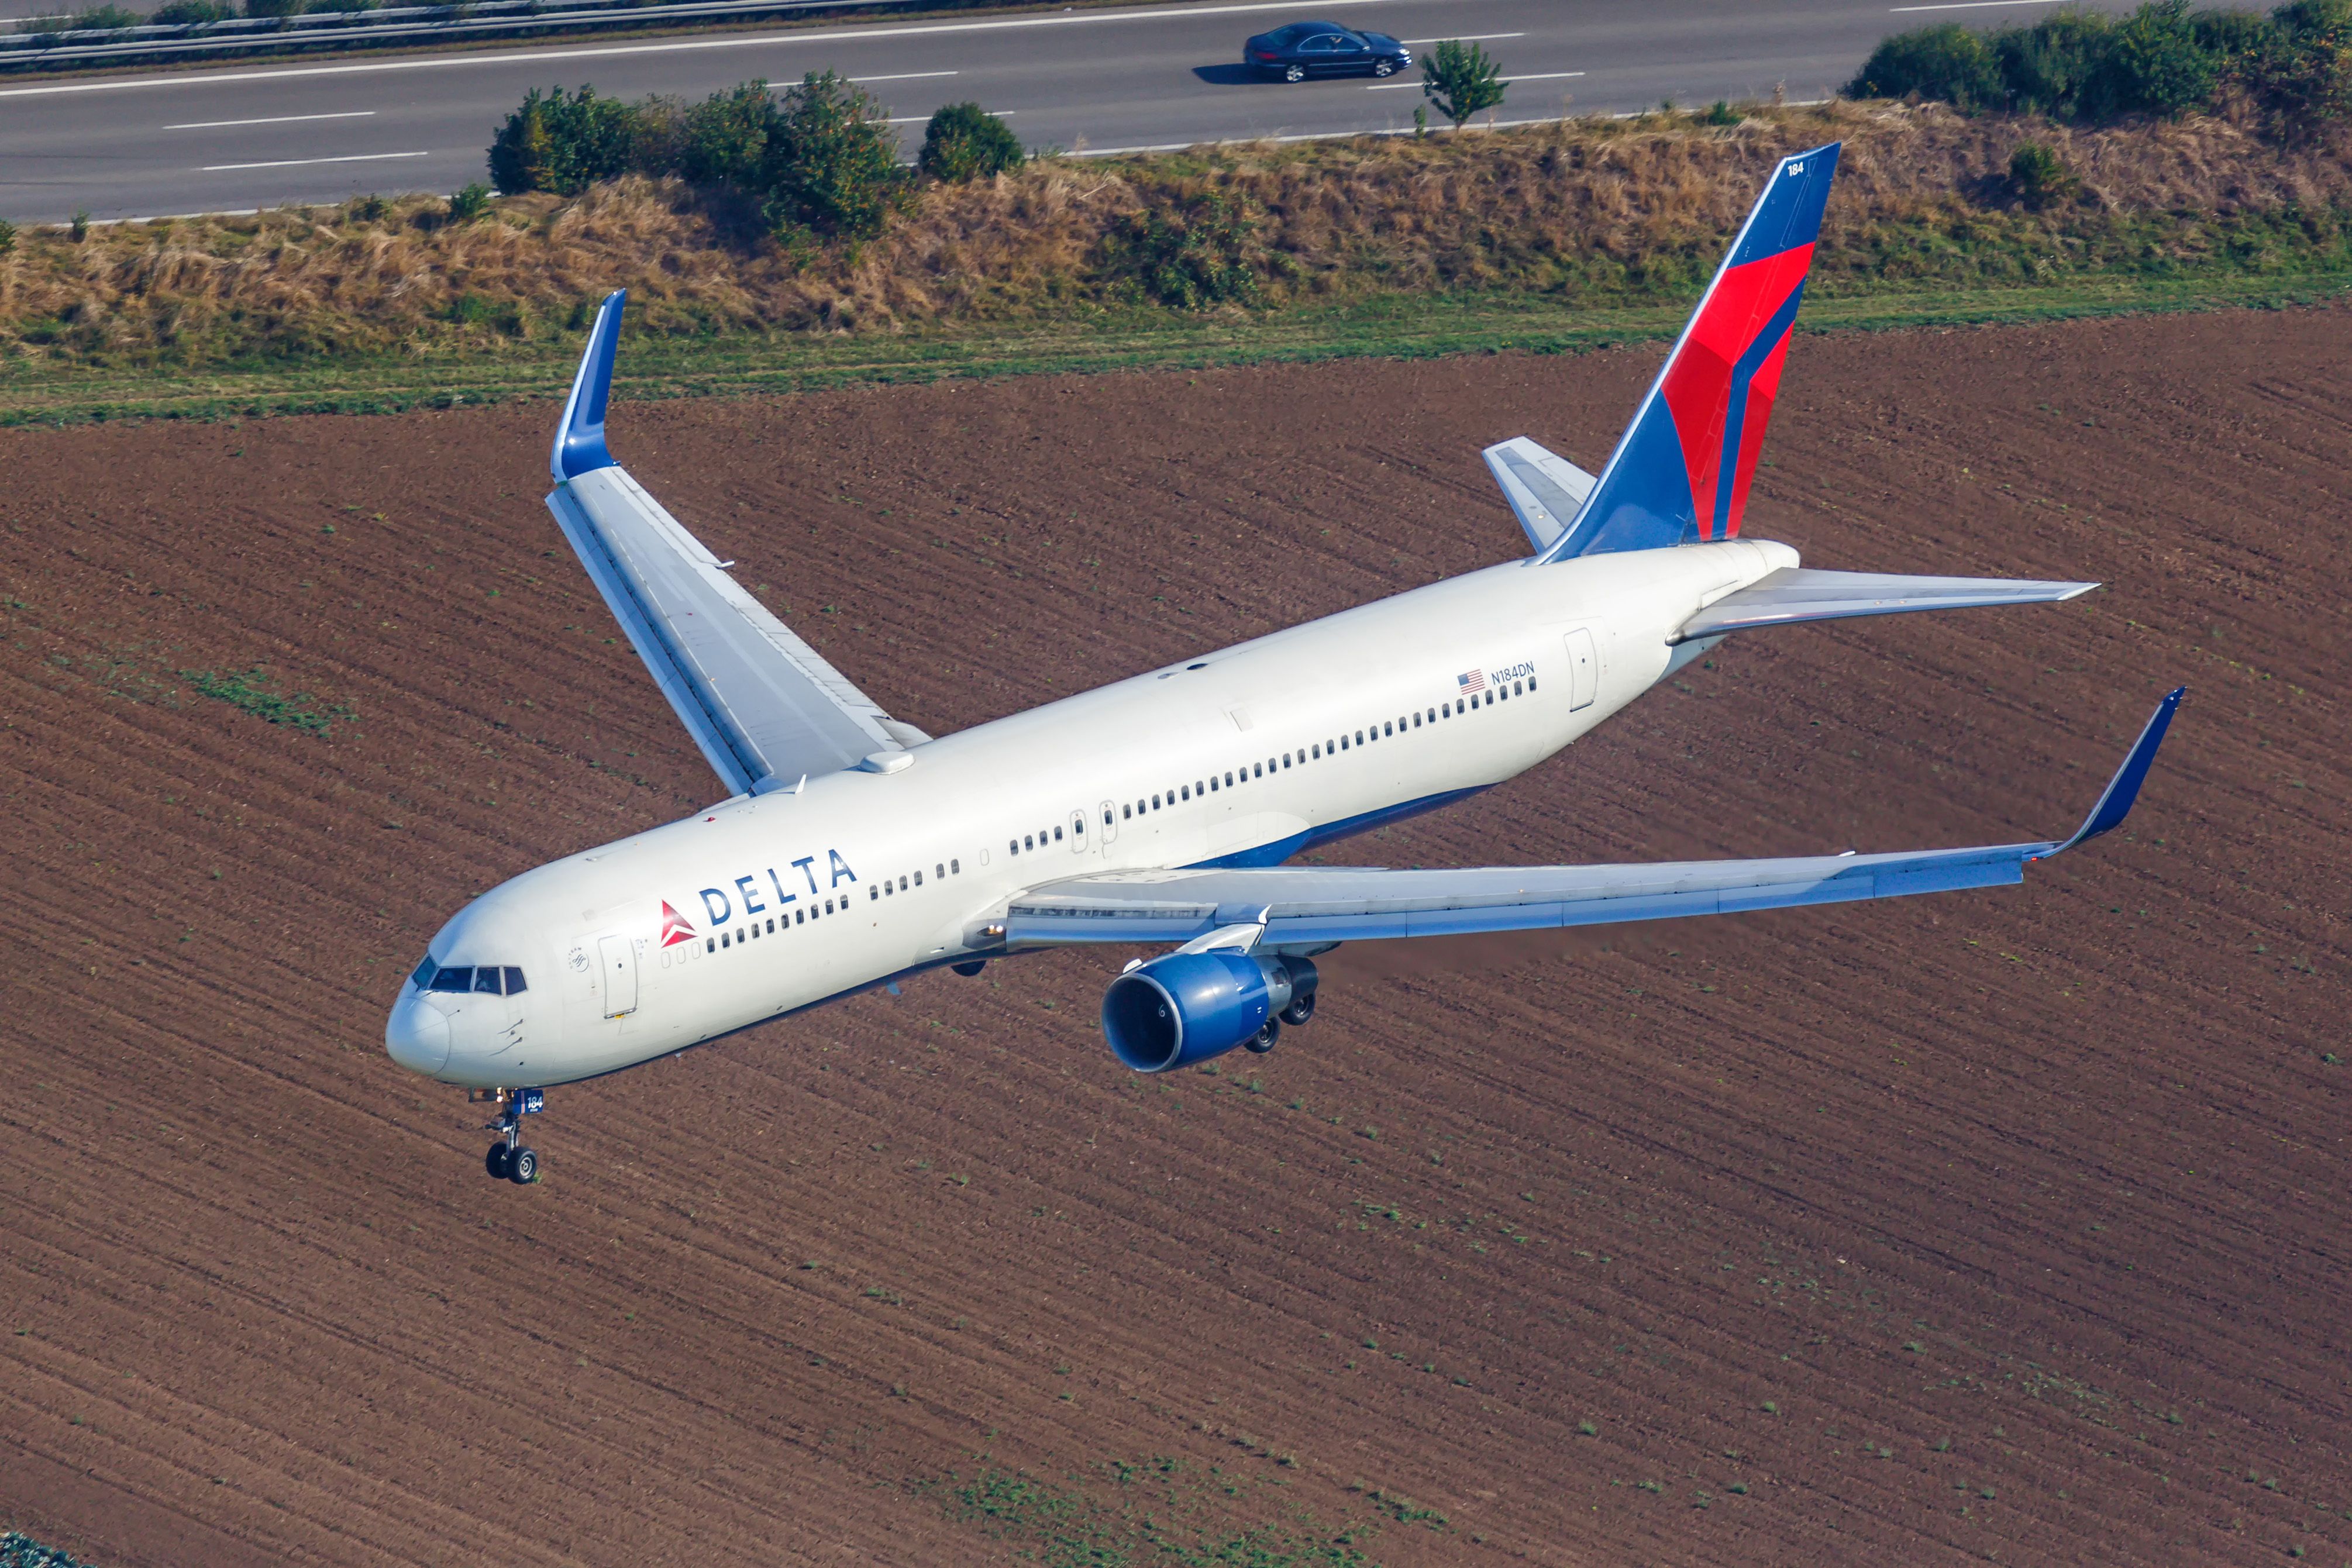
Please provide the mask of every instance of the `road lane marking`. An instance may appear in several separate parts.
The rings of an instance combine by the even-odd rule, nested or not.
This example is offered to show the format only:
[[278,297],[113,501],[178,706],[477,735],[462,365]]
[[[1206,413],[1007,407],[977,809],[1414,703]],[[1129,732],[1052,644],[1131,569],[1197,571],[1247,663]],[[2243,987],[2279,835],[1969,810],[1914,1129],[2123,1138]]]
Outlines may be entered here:
[[173,131],[277,124],[375,116],[378,111],[351,111],[203,122],[192,122],[166,125],[162,130]]
[[[902,124],[926,122],[934,116],[919,115],[908,117],[895,117],[884,121],[889,124]],[[983,111],[992,117],[1003,118],[1017,114],[1022,111],[1005,110],[995,110]]]
[[[254,71],[150,76],[0,89],[0,99],[128,89],[214,85],[397,71],[572,61],[644,55],[1076,26],[1106,22],[1181,20],[1193,17],[1297,10],[1297,0],[1252,0],[1248,3],[1129,12],[1069,13],[986,21],[754,34],[641,44],[508,52],[483,52]],[[1399,0],[1321,0],[1326,8],[1402,3]]]
[[1984,8],[2052,3],[2052,0],[1956,0],[1952,3],[1906,5],[1890,8],[1890,14],[1944,11],[1956,9]]
[[[1535,73],[1509,77],[1501,83],[1507,88],[1523,82],[1582,78],[1588,74],[1582,71]],[[1413,81],[1379,83],[1368,87],[1367,90],[1392,90],[1423,86],[1423,81]],[[2031,3],[2042,3],[2042,0],[2031,0]],[[2028,0],[2019,0],[2020,4]]]
[[235,163],[220,165],[202,166],[200,172],[231,172],[377,161],[411,159],[432,156],[427,151],[397,152]]
[[1399,41],[1408,45],[1431,44],[1446,41],[1464,42],[1475,42],[1516,38],[1526,37],[1525,32],[1507,32],[1485,35],[1461,35],[1449,39],[1434,37],[1404,39]]

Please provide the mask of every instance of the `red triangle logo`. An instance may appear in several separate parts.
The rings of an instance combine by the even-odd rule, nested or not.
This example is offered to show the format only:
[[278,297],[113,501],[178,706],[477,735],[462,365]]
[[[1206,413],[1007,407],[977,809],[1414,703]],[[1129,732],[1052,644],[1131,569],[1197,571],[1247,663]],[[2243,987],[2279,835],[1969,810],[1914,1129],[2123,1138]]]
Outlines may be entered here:
[[693,927],[667,900],[662,904],[664,917],[659,946],[665,948],[696,939],[697,934]]

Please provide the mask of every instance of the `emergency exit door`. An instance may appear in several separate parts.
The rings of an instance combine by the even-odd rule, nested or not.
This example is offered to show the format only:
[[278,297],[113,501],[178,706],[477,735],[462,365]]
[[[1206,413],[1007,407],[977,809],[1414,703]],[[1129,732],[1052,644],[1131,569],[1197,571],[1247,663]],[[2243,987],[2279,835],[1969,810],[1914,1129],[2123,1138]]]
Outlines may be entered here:
[[1591,628],[1580,627],[1565,633],[1565,643],[1570,676],[1571,711],[1585,709],[1596,700],[1599,676],[1597,645]]
[[607,935],[599,940],[601,969],[604,1000],[604,1016],[608,1019],[618,1018],[633,1013],[637,1007],[637,977],[634,946],[626,937]]

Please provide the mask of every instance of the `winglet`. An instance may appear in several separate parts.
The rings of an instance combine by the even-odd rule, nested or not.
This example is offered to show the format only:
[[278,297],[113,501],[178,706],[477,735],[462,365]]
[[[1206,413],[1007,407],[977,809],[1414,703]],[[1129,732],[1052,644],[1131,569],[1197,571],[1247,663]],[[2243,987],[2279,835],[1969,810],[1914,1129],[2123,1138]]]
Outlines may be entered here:
[[2084,822],[2071,838],[2051,849],[2040,859],[2072,849],[2120,825],[2132,807],[2186,689],[2184,685],[2172,690],[2162,700]]
[[602,305],[570,392],[551,451],[551,474],[558,484],[598,468],[616,465],[606,446],[604,436],[605,415],[626,291],[623,288],[609,295]]

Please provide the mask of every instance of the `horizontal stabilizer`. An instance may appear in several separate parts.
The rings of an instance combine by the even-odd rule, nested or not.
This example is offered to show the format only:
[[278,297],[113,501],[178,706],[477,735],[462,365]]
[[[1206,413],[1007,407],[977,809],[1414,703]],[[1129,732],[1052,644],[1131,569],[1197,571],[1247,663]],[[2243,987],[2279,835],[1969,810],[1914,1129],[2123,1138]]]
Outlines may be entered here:
[[2098,583],[1864,573],[1791,568],[1780,570],[1714,602],[1685,623],[1674,640],[1685,642],[1760,627],[1914,612],[2052,602],[2071,599],[2097,587]]
[[1297,866],[1108,873],[1051,883],[1013,899],[1004,924],[1008,946],[1102,943],[1148,945],[1189,942],[1237,927],[1262,926],[1259,948],[1311,948],[1344,941],[1602,925],[1872,899],[2019,883],[2026,864],[2053,856],[2119,825],[2134,802],[2183,693],[2178,688],[2163,699],[2081,829],[2065,841],[1913,852],[1670,863],[1404,870]]
[[1588,498],[1596,482],[1595,476],[1524,436],[1487,447],[1482,454],[1518,521],[1538,553],[1559,537]]

